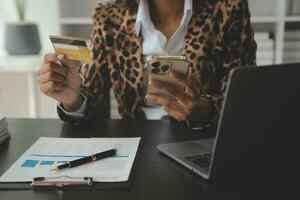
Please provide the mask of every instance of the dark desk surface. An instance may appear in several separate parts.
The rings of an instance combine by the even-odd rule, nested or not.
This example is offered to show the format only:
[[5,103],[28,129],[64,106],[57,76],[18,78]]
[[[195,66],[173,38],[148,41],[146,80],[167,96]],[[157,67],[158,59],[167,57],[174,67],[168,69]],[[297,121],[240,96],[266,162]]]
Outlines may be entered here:
[[89,200],[96,199],[135,199],[139,200],[146,199],[210,199],[273,199],[293,199],[300,196],[299,185],[297,178],[290,178],[275,176],[266,177],[262,179],[255,178],[239,180],[210,184],[201,178],[158,152],[156,148],[157,144],[170,142],[213,137],[212,133],[205,132],[201,133],[193,133],[188,130],[184,124],[172,123],[168,121],[129,121],[107,120],[95,125],[90,125],[83,127],[71,127],[63,123],[59,120],[37,119],[9,119],[9,127],[12,137],[9,141],[1,145],[0,150],[0,174],[3,174],[15,160],[41,136],[60,137],[122,137],[141,136],[142,140],[139,157],[133,179],[132,185],[127,189],[91,190],[68,190],[64,191],[26,190],[0,190],[0,200],[10,200],[23,199],[27,200],[44,199],[68,199],[72,200],[88,198]]

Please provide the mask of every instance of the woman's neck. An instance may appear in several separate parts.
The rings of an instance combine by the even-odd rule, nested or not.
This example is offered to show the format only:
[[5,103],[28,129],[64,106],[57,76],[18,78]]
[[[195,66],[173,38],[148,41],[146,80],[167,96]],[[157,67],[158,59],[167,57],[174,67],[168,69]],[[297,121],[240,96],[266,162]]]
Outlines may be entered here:
[[181,21],[182,15],[183,17],[184,0],[149,0],[149,4],[151,16],[153,23],[162,25],[167,24],[173,23],[177,21]]

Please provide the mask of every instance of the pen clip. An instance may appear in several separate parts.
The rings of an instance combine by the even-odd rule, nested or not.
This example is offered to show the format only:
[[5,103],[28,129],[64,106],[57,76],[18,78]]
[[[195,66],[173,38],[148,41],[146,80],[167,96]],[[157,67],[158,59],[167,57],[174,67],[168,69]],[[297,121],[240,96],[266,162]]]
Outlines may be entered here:
[[57,187],[76,186],[92,186],[93,184],[93,178],[91,177],[76,178],[68,176],[61,176],[57,177],[39,177],[33,178],[31,185],[31,186],[36,187]]

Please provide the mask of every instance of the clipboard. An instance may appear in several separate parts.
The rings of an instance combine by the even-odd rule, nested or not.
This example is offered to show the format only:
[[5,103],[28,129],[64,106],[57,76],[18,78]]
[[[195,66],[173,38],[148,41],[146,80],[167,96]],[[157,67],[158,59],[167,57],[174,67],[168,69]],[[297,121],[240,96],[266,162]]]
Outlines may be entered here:
[[60,185],[54,186],[47,185],[43,186],[31,186],[32,182],[30,183],[0,183],[0,191],[6,190],[75,190],[73,189],[80,190],[99,190],[118,189],[126,189],[130,188],[132,184],[132,180],[130,180],[126,182],[114,183],[98,183],[100,182],[94,183],[93,181],[93,184],[89,186],[85,184],[69,185],[64,185],[62,188]]
[[[57,177],[56,179],[44,177],[36,177],[32,182],[14,183],[0,183],[0,191],[6,190],[75,190],[73,189],[80,190],[98,190],[121,189],[129,189],[133,183],[138,160],[139,160],[140,155],[140,151],[138,150],[134,161],[133,164],[128,181],[124,182],[94,182],[92,177],[87,177],[77,178],[67,177],[74,180],[73,184],[65,184],[66,182],[65,181],[61,181],[60,179],[65,177]],[[39,183],[45,183],[50,181],[59,183],[57,185],[53,184],[54,185],[46,185],[48,184],[39,185]],[[35,181],[36,185],[32,185]]]
[[89,187],[93,185],[93,178],[91,177],[75,178],[67,176],[61,176],[59,177],[52,178],[42,177],[38,177],[34,178],[30,185],[35,188],[42,187],[59,187],[78,186],[85,186]]
[[[132,166],[129,176],[127,181],[123,182],[95,182],[93,177],[89,177],[75,178],[65,176],[52,178],[42,177],[36,177],[30,182],[0,182],[0,191],[6,190],[75,190],[73,189],[80,190],[97,190],[120,189],[126,189],[130,188],[133,182],[137,165],[137,161],[138,161],[141,153],[140,149],[142,145],[143,141],[142,139],[139,146],[138,144],[137,150]],[[63,178],[69,178],[69,182],[64,181]],[[53,184],[48,184],[51,183]]]

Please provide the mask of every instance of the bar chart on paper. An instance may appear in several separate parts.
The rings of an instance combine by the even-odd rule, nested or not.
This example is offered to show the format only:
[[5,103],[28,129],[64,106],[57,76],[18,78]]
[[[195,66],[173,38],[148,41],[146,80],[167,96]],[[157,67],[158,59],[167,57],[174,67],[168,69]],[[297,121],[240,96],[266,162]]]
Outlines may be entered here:
[[[29,168],[42,167],[46,167],[59,165],[63,164],[69,161],[66,161],[66,159],[62,160],[42,160],[42,157],[40,156],[38,156],[30,155],[36,157],[41,157],[41,160],[35,160],[31,159],[25,160],[21,166],[23,168]],[[74,156],[72,160],[80,158],[83,158],[80,156]]]
[[[94,181],[105,182],[120,182],[128,180],[130,172],[139,144],[140,138],[97,138],[81,139],[59,138],[40,138],[37,142],[22,155],[0,178],[0,182],[29,182],[36,177],[42,177],[55,178],[63,176],[66,176],[74,178],[93,177]],[[118,149],[118,154],[112,157],[97,161],[84,165],[56,172],[51,172],[50,170],[61,164],[87,156],[114,148]]]

